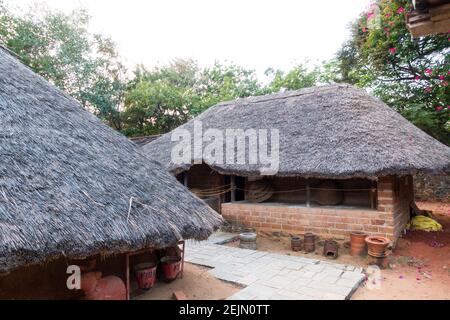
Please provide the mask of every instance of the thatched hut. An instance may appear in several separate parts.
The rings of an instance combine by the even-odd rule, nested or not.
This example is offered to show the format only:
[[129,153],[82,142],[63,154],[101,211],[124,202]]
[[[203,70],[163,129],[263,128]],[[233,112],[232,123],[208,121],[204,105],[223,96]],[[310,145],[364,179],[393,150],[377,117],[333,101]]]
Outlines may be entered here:
[[66,268],[72,259],[82,259],[100,256],[118,260],[119,270],[123,265],[123,260],[118,259],[118,255],[137,251],[145,248],[158,249],[176,245],[180,239],[206,239],[222,222],[222,218],[180,184],[160,164],[145,157],[135,145],[123,136],[105,125],[69,96],[34,73],[4,48],[0,47],[0,272],[0,298],[63,298],[68,296],[66,285]]
[[410,217],[410,206],[414,199],[413,176],[418,172],[441,174],[450,170],[450,149],[416,127],[382,102],[363,91],[347,84],[337,84],[236,100],[218,104],[179,128],[192,132],[196,121],[201,121],[204,133],[208,128],[229,129],[279,129],[279,170],[273,176],[263,176],[260,171],[260,164],[238,163],[209,163],[205,158],[202,164],[194,164],[194,157],[190,163],[175,164],[171,159],[172,148],[179,142],[171,142],[171,132],[143,147],[145,153],[162,163],[187,186],[200,195],[210,198],[225,218],[231,222],[253,228],[293,234],[311,232],[328,237],[345,237],[352,231],[363,231],[375,235],[381,235],[396,239],[404,228]]

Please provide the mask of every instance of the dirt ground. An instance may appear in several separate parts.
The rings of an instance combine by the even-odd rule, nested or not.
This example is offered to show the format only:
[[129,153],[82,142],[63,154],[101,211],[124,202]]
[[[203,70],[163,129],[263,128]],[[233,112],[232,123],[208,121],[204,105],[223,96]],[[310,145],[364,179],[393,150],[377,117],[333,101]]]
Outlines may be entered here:
[[[434,203],[417,203],[421,209],[433,211],[433,216],[443,227],[443,232],[412,231],[400,238],[396,247],[389,258],[389,267],[381,272],[381,289],[370,289],[365,284],[358,289],[351,298],[355,300],[382,299],[409,299],[413,300],[422,299],[450,299],[450,204]],[[329,260],[322,255],[323,242],[319,241],[314,253],[306,254],[302,252],[293,252],[290,247],[290,237],[276,237],[260,234],[258,238],[258,250],[301,256],[322,260],[332,261],[338,263],[355,265],[365,268],[369,265],[369,259],[350,256],[348,242],[340,240],[339,257],[335,260]],[[238,246],[240,242],[232,242],[228,246]]]
[[[381,288],[371,290],[365,285],[361,286],[351,298],[355,300],[385,299],[443,299],[450,300],[450,204],[432,203],[417,203],[421,209],[433,211],[433,216],[443,226],[444,232],[429,232],[417,231],[407,232],[399,241],[389,258],[389,268],[382,270]],[[145,300],[163,300],[172,299],[173,291],[182,290],[190,300],[218,300],[227,298],[241,289],[239,286],[219,280],[208,274],[208,268],[185,263],[184,277],[168,284],[160,281],[148,292],[135,292],[134,299]],[[260,234],[258,238],[258,250],[300,256],[346,264],[351,264],[366,268],[369,263],[369,259],[349,256],[349,242],[340,241],[339,256],[337,260],[329,260],[321,254],[323,248],[321,240],[316,247],[316,252],[308,254],[301,252],[293,252],[290,248],[290,237],[276,237]],[[228,243],[229,246],[239,246],[238,242]]]
[[148,292],[137,290],[134,291],[133,299],[140,300],[168,300],[173,299],[173,291],[180,291],[184,292],[189,300],[222,300],[232,295],[243,288],[217,279],[206,272],[210,269],[187,263],[185,262],[184,270],[184,274],[183,278],[174,281],[170,283],[159,281]]
[[428,203],[417,203],[421,209],[433,211],[433,216],[443,227],[443,232],[434,232],[414,231],[408,232],[399,242],[393,253],[392,269],[382,270],[383,281],[380,290],[370,290],[365,286],[359,289],[352,298],[355,299],[441,299],[450,300],[450,204]]

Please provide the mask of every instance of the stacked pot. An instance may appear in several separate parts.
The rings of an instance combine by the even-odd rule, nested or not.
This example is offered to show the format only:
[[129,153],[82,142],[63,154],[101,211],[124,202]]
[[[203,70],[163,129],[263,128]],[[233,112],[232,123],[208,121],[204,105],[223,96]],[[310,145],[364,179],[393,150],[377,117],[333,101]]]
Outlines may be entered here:
[[378,258],[385,258],[386,256],[386,250],[389,244],[390,244],[390,240],[388,238],[381,236],[369,236],[365,238],[365,242],[367,243],[368,247],[368,253],[371,257]]
[[360,232],[352,232],[350,235],[350,254],[353,256],[365,256],[367,250],[366,249],[366,244],[365,239],[367,236],[367,234]]
[[350,254],[353,256],[365,256],[367,251],[369,256],[376,258],[386,258],[386,250],[391,241],[388,238],[380,236],[368,236],[367,234],[360,232],[352,232],[350,235]]

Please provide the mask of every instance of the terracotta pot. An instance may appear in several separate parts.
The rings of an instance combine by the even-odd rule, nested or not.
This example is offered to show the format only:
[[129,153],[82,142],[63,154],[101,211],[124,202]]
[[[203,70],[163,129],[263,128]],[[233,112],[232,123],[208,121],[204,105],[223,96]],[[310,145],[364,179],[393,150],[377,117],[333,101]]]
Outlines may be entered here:
[[365,239],[368,235],[362,232],[352,232],[350,235],[350,254],[353,256],[361,256],[365,255],[366,251],[366,244]]
[[108,276],[98,280],[95,288],[91,292],[86,293],[85,298],[87,300],[126,300],[126,288],[124,283],[119,277],[115,276]]
[[365,242],[367,243],[368,247],[368,254],[373,257],[384,257],[386,254],[386,250],[389,244],[390,244],[390,240],[388,238],[380,236],[369,236],[365,238]]
[[134,269],[138,285],[140,289],[144,290],[148,290],[154,286],[156,279],[156,271],[157,267],[155,263],[151,262],[147,263],[143,263],[136,265]]
[[167,281],[171,281],[175,280],[178,276],[181,270],[181,258],[176,256],[166,256],[161,259],[161,263],[164,276],[165,280]]
[[336,241],[332,240],[326,240],[324,245],[323,254],[326,257],[330,259],[335,259],[338,257],[338,253],[339,245]]
[[293,251],[300,251],[302,248],[302,242],[299,236],[295,236],[291,237],[291,247]]
[[304,236],[304,250],[307,252],[314,252],[315,250],[315,235],[311,233],[306,233]]
[[86,272],[88,273],[83,273],[81,276],[81,290],[83,290],[85,294],[87,294],[95,289],[98,283],[102,276],[102,272]]

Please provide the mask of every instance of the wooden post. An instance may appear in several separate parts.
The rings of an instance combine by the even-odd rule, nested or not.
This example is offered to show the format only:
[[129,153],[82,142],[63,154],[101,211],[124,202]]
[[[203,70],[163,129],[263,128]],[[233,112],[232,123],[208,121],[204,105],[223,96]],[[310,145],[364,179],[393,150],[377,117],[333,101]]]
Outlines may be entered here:
[[183,183],[185,187],[188,187],[188,174],[186,170],[184,173],[183,171]]
[[231,202],[235,202],[236,201],[236,197],[235,180],[235,176],[231,176],[230,178],[231,194]]
[[126,278],[126,300],[130,300],[130,278],[129,261],[129,255],[127,252],[125,255],[125,260]]
[[306,181],[306,206],[309,207],[310,207],[310,183],[308,178]]

